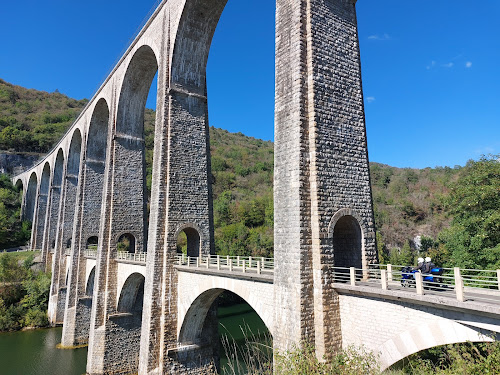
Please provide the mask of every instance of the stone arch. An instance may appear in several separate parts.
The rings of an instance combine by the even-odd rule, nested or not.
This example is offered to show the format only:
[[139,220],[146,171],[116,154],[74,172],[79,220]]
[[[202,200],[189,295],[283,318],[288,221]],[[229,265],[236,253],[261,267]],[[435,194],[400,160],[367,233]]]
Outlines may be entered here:
[[199,257],[201,252],[202,237],[200,228],[194,223],[188,223],[181,225],[178,229],[175,234],[175,238],[179,238],[179,237],[183,231],[186,235],[187,241],[187,256],[194,257]]
[[66,163],[66,185],[64,201],[64,217],[62,243],[62,247],[68,247],[68,243],[71,247],[72,237],[73,222],[76,206],[76,199],[78,182],[80,170],[80,165],[82,149],[82,135],[80,129],[76,128],[72,135]]
[[93,296],[94,285],[95,279],[95,271],[96,267],[94,266],[91,271],[86,281],[86,284],[85,295],[91,297]]
[[15,181],[14,185],[18,191],[24,192],[24,187],[23,180],[20,178],[19,178]]
[[86,152],[86,159],[87,165],[92,165],[92,162],[102,162],[106,160],[107,145],[109,122],[109,107],[105,99],[101,97],[96,104],[93,111],[87,135]]
[[80,167],[80,158],[82,147],[82,135],[80,129],[76,128],[73,133],[71,138],[71,142],[69,148],[67,164],[67,174],[71,177],[75,177],[77,180]]
[[33,227],[34,232],[32,238],[33,238],[32,247],[35,249],[42,249],[44,233],[47,215],[47,209],[51,175],[51,168],[48,160],[43,167],[38,194],[36,213],[36,217],[34,218],[36,223]]
[[93,236],[88,237],[86,241],[86,248],[89,249],[94,247],[97,248],[98,242],[98,236],[93,235]]
[[172,62],[172,80],[174,84],[190,92],[196,93],[200,95],[206,95],[206,67],[212,39],[219,20],[226,4],[228,0],[187,0],[184,6],[177,33],[174,48]]
[[117,250],[119,251],[123,251],[131,253],[135,253],[137,249],[136,244],[136,238],[133,234],[129,233],[123,233],[118,236],[116,241],[117,245]]
[[328,231],[328,240],[330,241],[333,252],[335,267],[347,267],[366,268],[365,241],[365,235],[366,231],[362,225],[363,221],[360,215],[354,210],[348,208],[344,208],[337,211],[333,216],[329,224]]
[[380,355],[379,361],[381,366],[382,371],[394,364],[414,353],[434,347],[450,344],[469,342],[493,342],[492,338],[488,336],[489,332],[485,332],[478,328],[461,324],[453,320],[439,319],[429,323],[407,330],[388,340],[379,347]]
[[237,295],[247,302],[263,321],[270,333],[274,336],[273,317],[274,311],[269,311],[256,294],[258,292],[249,288],[240,286],[234,287],[228,287],[228,285],[221,284],[220,287],[214,286],[213,283],[210,287],[206,287],[203,291],[190,300],[190,304],[184,315],[182,314],[179,315],[179,326],[178,341],[182,344],[191,344],[199,341],[207,315],[214,302],[224,291],[228,291]]
[[51,168],[49,162],[46,162],[43,169],[42,174],[40,188],[40,194],[47,194],[49,190],[50,182],[50,178]]
[[158,60],[152,48],[147,45],[143,45],[136,50],[127,68],[122,85],[118,105],[116,127],[116,133],[140,139],[144,137],[143,131],[145,106],[151,84],[154,77],[158,69]]
[[36,194],[38,182],[36,173],[32,172],[28,181],[28,183],[25,200],[26,201],[25,205],[26,209],[25,208],[24,218],[29,221],[33,222],[35,206],[36,202]]
[[134,272],[127,278],[121,290],[117,305],[117,312],[122,313],[140,314],[142,316],[143,303],[144,293],[144,288],[145,276],[139,273]]
[[64,164],[64,153],[62,148],[60,148],[57,153],[53,174],[53,186],[61,186],[63,174]]

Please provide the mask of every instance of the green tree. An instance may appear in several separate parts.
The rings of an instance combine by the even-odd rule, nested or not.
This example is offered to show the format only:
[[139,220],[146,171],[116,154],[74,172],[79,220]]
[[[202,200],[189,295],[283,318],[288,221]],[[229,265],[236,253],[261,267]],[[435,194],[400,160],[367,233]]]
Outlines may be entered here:
[[450,255],[447,265],[468,268],[495,269],[500,267],[500,168],[499,155],[491,155],[476,161],[469,161],[462,171],[460,177],[452,186],[450,195],[445,201],[446,206],[453,218],[450,227],[440,233],[439,240]]

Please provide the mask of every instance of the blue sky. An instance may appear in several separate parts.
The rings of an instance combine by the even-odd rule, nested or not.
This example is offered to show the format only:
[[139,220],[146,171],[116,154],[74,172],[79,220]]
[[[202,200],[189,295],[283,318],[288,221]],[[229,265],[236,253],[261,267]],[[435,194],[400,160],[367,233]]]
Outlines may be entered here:
[[[498,69],[500,58],[500,0],[359,0],[357,5],[369,153],[370,160],[400,167],[424,167],[464,165],[468,159],[477,159],[481,154],[500,153],[500,76]],[[0,10],[3,33],[0,55],[0,78],[15,84],[50,92],[56,90],[75,98],[90,98],[128,44],[130,38],[154,4],[154,0],[98,0],[77,1],[57,0],[45,1],[27,0],[22,2],[5,1]],[[216,32],[210,54],[208,69],[209,117],[210,125],[268,140],[273,140],[274,78],[274,0],[237,1],[229,0]]]

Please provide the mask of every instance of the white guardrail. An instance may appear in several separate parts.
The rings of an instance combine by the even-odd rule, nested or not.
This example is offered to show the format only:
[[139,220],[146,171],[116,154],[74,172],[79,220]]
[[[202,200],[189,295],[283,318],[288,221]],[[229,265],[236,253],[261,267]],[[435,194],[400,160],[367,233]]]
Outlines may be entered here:
[[342,283],[349,283],[353,286],[375,286],[384,290],[398,290],[415,291],[417,295],[431,294],[455,298],[459,301],[473,300],[479,302],[500,303],[500,270],[489,270],[450,268],[441,268],[442,274],[426,274],[419,272],[412,272],[412,267],[387,264],[372,264],[369,269],[360,269],[352,267],[334,267],[333,282]]
[[135,252],[137,253],[122,252],[118,251],[116,260],[132,261],[130,262],[146,263],[147,256],[147,252]]
[[189,257],[184,254],[178,256],[175,264],[179,266],[193,267],[220,270],[227,270],[231,272],[253,273],[260,274],[274,274],[274,258],[234,256],[227,256],[213,255],[197,257]]

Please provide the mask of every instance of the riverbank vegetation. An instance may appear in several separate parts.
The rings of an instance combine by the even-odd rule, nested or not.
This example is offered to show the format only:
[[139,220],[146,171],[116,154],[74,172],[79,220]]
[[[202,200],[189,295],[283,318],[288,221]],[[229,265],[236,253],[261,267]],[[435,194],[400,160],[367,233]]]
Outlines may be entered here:
[[28,327],[44,327],[48,325],[47,313],[50,282],[50,275],[44,272],[32,270],[35,254],[31,252],[25,252],[23,253],[0,253],[0,331],[10,331],[17,330]]

